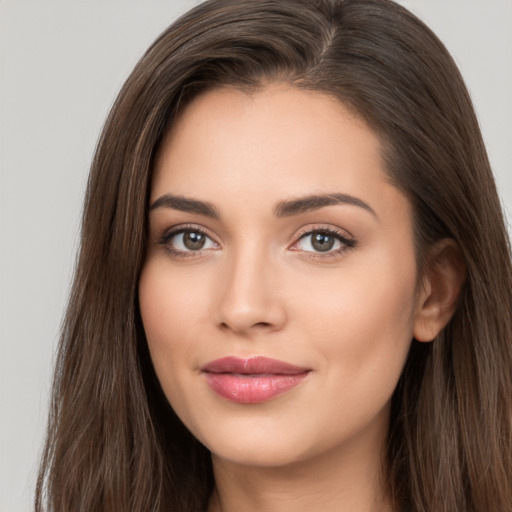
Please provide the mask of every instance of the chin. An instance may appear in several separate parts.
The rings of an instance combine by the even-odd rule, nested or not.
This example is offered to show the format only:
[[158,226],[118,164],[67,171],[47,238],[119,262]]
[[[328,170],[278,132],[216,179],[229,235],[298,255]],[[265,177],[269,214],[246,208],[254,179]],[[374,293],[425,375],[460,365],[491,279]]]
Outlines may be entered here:
[[280,421],[275,418],[252,417],[232,418],[224,417],[222,421],[211,422],[204,430],[200,427],[196,428],[190,425],[192,433],[208,448],[214,457],[234,463],[246,466],[273,467],[285,466],[307,458],[311,448],[308,438],[320,438],[318,433],[309,435],[304,429],[297,429],[296,422]]
[[304,451],[304,445],[298,441],[286,444],[279,442],[254,440],[253,442],[247,442],[241,443],[235,442],[231,439],[224,442],[213,443],[209,448],[213,458],[217,458],[237,465],[264,468],[271,468],[284,467],[301,461],[307,458],[307,454]]
[[212,453],[212,458],[243,466],[266,468],[276,468],[296,465],[298,470],[301,462],[326,461],[332,456],[343,459],[368,451],[373,453],[382,446],[386,434],[389,417],[389,402],[375,414],[367,413],[342,420],[323,415],[312,406],[308,415],[298,415],[289,410],[287,414],[272,413],[254,410],[249,414],[231,415],[225,411],[223,415],[211,419],[208,425],[204,424],[188,425],[192,432]]

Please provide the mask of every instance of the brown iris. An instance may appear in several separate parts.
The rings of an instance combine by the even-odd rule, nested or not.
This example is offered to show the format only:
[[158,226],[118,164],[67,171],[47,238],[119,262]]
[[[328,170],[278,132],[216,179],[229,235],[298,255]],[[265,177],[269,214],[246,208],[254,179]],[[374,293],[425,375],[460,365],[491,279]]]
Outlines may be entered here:
[[203,248],[205,243],[206,238],[204,234],[192,231],[183,233],[183,243],[186,248],[190,250],[199,250]]
[[335,240],[333,236],[323,233],[317,233],[312,235],[312,245],[317,251],[321,252],[325,252],[329,250],[333,247]]

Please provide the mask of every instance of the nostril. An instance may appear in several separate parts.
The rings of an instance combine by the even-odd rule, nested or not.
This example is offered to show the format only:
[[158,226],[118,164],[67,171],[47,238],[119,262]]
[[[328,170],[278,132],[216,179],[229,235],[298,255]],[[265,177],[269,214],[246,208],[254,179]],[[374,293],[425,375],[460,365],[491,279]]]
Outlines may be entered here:
[[269,332],[283,328],[286,322],[286,316],[284,304],[274,297],[272,301],[267,297],[251,295],[247,300],[239,297],[231,296],[226,298],[219,304],[217,312],[214,319],[217,328],[223,332],[233,331],[239,333],[248,333],[252,331],[255,333]]
[[271,325],[270,323],[266,322],[259,322],[255,324],[254,327],[259,327],[259,326],[263,327],[267,327]]
[[[249,331],[251,329],[260,329],[258,328],[264,329],[268,328],[272,326],[272,324],[268,322],[257,322],[249,327]],[[219,326],[221,330],[230,330],[234,328],[228,324],[225,322],[220,322]]]

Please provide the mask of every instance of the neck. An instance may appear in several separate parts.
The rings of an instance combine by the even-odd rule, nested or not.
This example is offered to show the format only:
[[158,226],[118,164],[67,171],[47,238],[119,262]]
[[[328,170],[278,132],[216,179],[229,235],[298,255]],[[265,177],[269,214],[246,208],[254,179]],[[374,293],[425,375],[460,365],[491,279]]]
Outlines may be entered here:
[[349,447],[339,446],[317,457],[277,467],[257,467],[235,463],[212,456],[216,486],[209,503],[208,512],[281,512],[291,510],[295,512],[308,512],[315,510],[326,512],[393,512],[382,478],[382,453],[383,441],[375,439],[376,443],[351,443]]

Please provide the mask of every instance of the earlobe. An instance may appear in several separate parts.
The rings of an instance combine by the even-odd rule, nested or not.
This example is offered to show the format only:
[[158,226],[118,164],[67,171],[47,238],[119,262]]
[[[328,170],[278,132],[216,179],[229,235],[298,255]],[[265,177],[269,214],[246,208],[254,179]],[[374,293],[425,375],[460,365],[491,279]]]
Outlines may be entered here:
[[428,255],[426,276],[424,276],[423,287],[419,294],[413,334],[415,339],[422,342],[431,342],[448,323],[454,314],[465,278],[466,270],[465,264],[457,244],[453,239],[445,238],[435,243],[431,248]]

